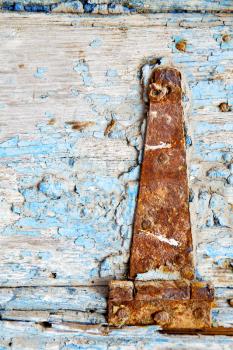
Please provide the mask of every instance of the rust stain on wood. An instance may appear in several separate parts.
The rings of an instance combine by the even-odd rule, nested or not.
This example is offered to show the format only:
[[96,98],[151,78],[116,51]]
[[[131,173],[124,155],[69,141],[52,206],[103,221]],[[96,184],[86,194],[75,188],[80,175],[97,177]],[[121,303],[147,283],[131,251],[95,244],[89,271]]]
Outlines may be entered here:
[[153,269],[161,269],[165,272],[177,272],[186,279],[193,279],[192,240],[188,199],[188,188],[186,166],[185,141],[183,127],[183,121],[181,79],[180,73],[174,69],[157,69],[154,73],[149,93],[150,101],[150,109],[148,115],[143,164],[141,170],[140,187],[136,212],[130,263],[130,277],[135,278],[137,274],[146,272]]
[[66,124],[71,125],[73,130],[81,131],[88,127],[93,125],[94,124],[96,123],[89,121],[85,122],[77,121],[69,121],[67,122],[66,123]]
[[105,137],[106,136],[111,132],[114,127],[116,123],[116,121],[112,119],[108,125],[107,126],[104,132]]

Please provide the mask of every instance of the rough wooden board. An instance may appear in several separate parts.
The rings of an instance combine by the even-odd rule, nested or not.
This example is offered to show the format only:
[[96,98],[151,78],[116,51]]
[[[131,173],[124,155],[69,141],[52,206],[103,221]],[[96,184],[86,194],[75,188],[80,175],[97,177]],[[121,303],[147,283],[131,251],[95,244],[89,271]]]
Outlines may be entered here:
[[[140,97],[141,89],[138,74],[143,63],[150,57],[160,57],[163,63],[169,60],[182,71],[187,82],[192,109],[186,115],[187,134],[192,137],[192,146],[188,148],[190,185],[193,192],[192,213],[193,231],[198,247],[197,261],[199,277],[213,281],[216,286],[228,286],[232,278],[231,268],[224,265],[233,257],[227,245],[231,246],[231,221],[232,189],[229,165],[232,157],[232,112],[223,113],[218,110],[219,102],[232,99],[231,80],[231,43],[221,43],[221,34],[232,30],[229,16],[177,15],[157,15],[114,18],[50,17],[42,15],[23,16],[2,13],[0,22],[2,46],[0,60],[4,62],[1,78],[4,88],[1,93],[1,158],[1,193],[4,216],[1,222],[1,243],[4,247],[0,271],[2,285],[46,285],[89,284],[93,280],[102,284],[106,278],[124,274],[127,261],[136,194],[139,167],[137,157],[142,148],[141,123],[143,119],[143,104]],[[173,40],[184,36],[188,43],[188,53],[181,53],[175,49]],[[82,132],[73,129],[67,122],[73,120],[94,122]],[[117,121],[110,135],[103,135],[112,118]],[[180,28],[181,23],[187,27],[191,24],[194,28]],[[98,57],[105,57],[99,65]],[[228,26],[221,27],[226,19]],[[153,43],[146,40],[149,35]]]
[[233,11],[232,0],[194,0],[190,1],[184,0],[161,0],[163,1],[145,0],[141,1],[135,0],[91,0],[87,1],[71,0],[17,0],[17,2],[13,0],[1,0],[0,3],[1,7],[5,10],[16,11],[41,12],[51,12],[58,13],[56,12],[75,13],[99,13],[103,15],[109,14],[114,15],[126,13],[127,14],[138,12],[140,13],[173,12],[187,11],[218,12],[224,11],[229,12]]
[[21,310],[46,311],[70,310],[83,312],[88,311],[98,311],[98,313],[105,313],[106,309],[106,293],[107,295],[106,287],[36,287],[23,288],[0,288],[0,310]]
[[166,350],[174,349],[185,350],[192,348],[194,350],[204,350],[207,348],[211,350],[231,350],[233,345],[233,341],[232,337],[222,336],[208,336],[196,335],[192,336],[186,335],[171,335],[159,334],[156,327],[128,327],[121,329],[109,330],[104,327],[77,326],[77,325],[70,323],[55,325],[51,328],[47,328],[42,324],[36,324],[29,322],[2,322],[0,332],[0,338],[2,349],[18,349],[32,350],[36,349],[55,350],[61,349],[64,350],[114,350],[118,349],[131,350],[147,349]]
[[[1,207],[1,246],[0,281],[2,286],[70,286],[104,284],[114,277],[123,278],[126,273],[135,201],[142,143],[144,109],[141,97],[140,72],[142,65],[154,58],[161,58],[162,64],[173,64],[183,73],[188,93],[185,104],[186,111],[187,142],[192,144],[188,149],[189,178],[191,190],[191,210],[192,228],[196,244],[197,277],[212,281],[215,286],[221,286],[221,302],[213,312],[218,325],[232,326],[232,310],[226,301],[232,297],[233,276],[232,271],[232,206],[233,202],[232,179],[230,164],[232,157],[232,112],[220,113],[218,105],[226,100],[232,105],[232,40],[226,43],[221,41],[222,34],[232,32],[232,15],[200,15],[196,14],[124,16],[111,18],[60,16],[1,14],[0,19],[1,49],[0,53],[1,71],[0,80],[4,87],[0,92],[1,110],[1,143],[0,147],[1,165],[0,185]],[[84,122],[95,122],[81,132],[72,129],[72,125],[65,123],[74,120]],[[175,43],[182,38],[186,39],[188,43],[186,54],[175,50]],[[106,137],[104,132],[113,118],[116,122],[112,130]],[[24,309],[23,298],[19,298],[19,308]],[[95,310],[103,306],[97,298]],[[76,305],[71,298],[69,308],[74,309]],[[31,290],[25,287],[24,292],[30,296]],[[44,298],[50,293],[44,289]],[[61,294],[66,295],[65,287]]]
[[[52,323],[60,321],[87,323],[106,323],[106,311],[107,286],[103,287],[34,287],[0,288],[0,314],[2,319],[7,320],[21,320],[50,322]],[[233,290],[229,288],[218,288],[215,290],[216,298],[216,302],[212,311],[213,326],[218,327],[233,327],[233,308],[229,306],[228,300],[233,299]]]

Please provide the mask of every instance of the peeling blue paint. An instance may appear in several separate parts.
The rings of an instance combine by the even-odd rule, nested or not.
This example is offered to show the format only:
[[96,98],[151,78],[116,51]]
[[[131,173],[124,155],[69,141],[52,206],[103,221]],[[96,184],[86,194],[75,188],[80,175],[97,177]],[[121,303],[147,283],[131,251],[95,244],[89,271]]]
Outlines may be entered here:
[[207,176],[211,178],[218,179],[216,178],[221,178],[225,179],[229,176],[230,172],[228,169],[221,169],[215,168],[213,169],[212,169],[207,172]]
[[[120,83],[122,73],[118,64],[112,60],[110,67],[104,67],[102,83],[107,86],[103,93],[83,93],[83,87],[79,88],[80,80],[86,86],[91,86],[90,91],[94,91],[90,64],[84,60],[79,60],[69,67],[76,72],[77,83],[71,82],[67,90],[70,99],[88,104],[91,112],[97,121],[93,129],[78,133],[59,120],[59,126],[48,126],[46,118],[51,119],[56,116],[52,109],[42,111],[43,120],[35,128],[32,140],[14,137],[0,144],[0,154],[3,165],[11,169],[12,174],[16,174],[18,190],[23,197],[23,203],[13,203],[9,210],[15,217],[15,221],[0,231],[1,236],[14,236],[23,242],[41,240],[46,236],[55,249],[19,249],[20,263],[12,264],[12,270],[18,273],[23,278],[19,283],[26,284],[29,280],[49,283],[49,278],[60,285],[72,283],[82,284],[109,279],[119,269],[122,277],[125,271],[124,262],[117,260],[121,254],[129,252],[132,233],[132,224],[137,196],[140,165],[133,155],[132,162],[119,162],[119,170],[122,163],[127,163],[117,175],[106,175],[113,170],[109,162],[106,171],[104,159],[98,159],[99,165],[89,158],[81,159],[75,145],[81,138],[84,145],[91,138],[98,138],[113,142],[123,139],[137,150],[140,163],[142,154],[141,149],[142,142],[140,125],[144,110],[137,81],[130,83],[127,96],[114,96],[107,92],[110,85]],[[210,49],[207,53],[206,63],[194,61],[191,44],[188,52],[183,54],[175,52],[173,56],[175,65],[180,66],[191,91],[193,114],[198,119],[193,118],[193,140],[188,134],[185,141],[193,153],[195,163],[190,166],[191,184],[199,188],[199,181],[204,188],[201,193],[191,193],[191,198],[198,207],[198,214],[205,216],[200,225],[211,235],[213,227],[220,232],[220,238],[215,247],[211,242],[206,244],[204,253],[215,260],[216,265],[220,266],[224,259],[232,258],[231,248],[221,246],[221,230],[228,230],[230,215],[224,191],[230,191],[233,184],[231,172],[232,150],[231,140],[226,135],[233,131],[233,127],[226,114],[225,125],[213,119],[211,123],[205,114],[218,111],[219,101],[233,101],[233,85],[222,85],[222,81],[212,83],[211,79],[216,73],[223,74],[225,65],[224,58],[230,59],[228,52],[221,55],[213,54],[209,60]],[[103,43],[102,38],[93,39],[90,35],[88,42],[90,46],[87,52],[97,52]],[[64,254],[70,254],[71,268],[64,272],[57,262],[62,261]],[[196,76],[191,74],[194,68],[202,78],[208,69],[210,81],[196,81]],[[117,122],[109,136],[104,135],[105,126],[113,119]],[[210,182],[201,183],[200,178],[203,168],[201,162],[205,162],[204,171]],[[213,133],[221,141],[209,143],[207,137]],[[198,279],[204,279],[202,270],[197,268],[196,273]],[[190,34],[186,29],[179,37],[190,39]],[[46,77],[46,72],[40,71],[36,73],[38,79]],[[108,11],[122,11],[116,6],[110,5]],[[129,107],[129,112],[122,112],[121,107],[123,103]],[[28,307],[28,301],[24,301],[17,306],[23,308]],[[56,303],[51,300],[44,304],[44,309]],[[150,329],[146,335],[144,330],[143,336],[150,337],[155,333]],[[219,184],[217,196],[213,192],[215,183]],[[218,167],[208,164],[208,162],[219,162]],[[43,11],[42,6],[30,10]],[[70,289],[70,298],[73,299],[74,290]],[[36,259],[36,265],[30,265],[32,259]],[[79,119],[79,113],[75,111],[75,118]],[[82,264],[81,272],[75,268]],[[55,277],[48,277],[52,272],[56,273]],[[98,8],[98,4],[91,11],[95,12]],[[86,310],[87,304],[83,303],[83,309]],[[9,256],[9,270],[12,263]],[[197,54],[205,50],[195,50]],[[161,63],[168,62],[163,57]],[[130,344],[130,338],[124,342]],[[17,11],[21,11],[22,7],[18,7]],[[86,344],[78,345],[85,348]],[[157,342],[167,342],[163,339]],[[39,308],[44,301],[40,301]]]
[[0,110],[2,110],[6,109],[7,105],[5,103],[1,103],[0,101]]
[[117,69],[111,68],[106,71],[106,76],[109,77],[114,78],[118,76],[118,72]]
[[36,73],[34,73],[34,77],[36,78],[40,78],[40,79],[44,77],[45,73],[49,70],[45,67],[39,67],[36,69]]
[[205,100],[206,99],[215,99],[216,95],[217,96],[219,100],[220,98],[225,99],[226,97],[226,93],[223,86],[222,81],[209,81],[203,80],[205,81],[200,81],[195,84],[192,88],[192,97],[194,100],[197,99]]
[[73,69],[78,73],[81,75],[83,82],[85,86],[90,86],[92,83],[92,79],[89,70],[89,66],[84,59],[80,59],[75,65]]
[[90,46],[93,48],[98,48],[102,46],[102,40],[99,38],[97,38],[93,40],[89,45]]
[[233,254],[232,247],[224,245],[224,246],[219,245],[217,242],[212,242],[214,243],[209,243],[206,249],[206,251],[207,255],[217,262],[218,260],[221,265],[224,259],[225,260],[227,258],[233,259]]
[[[61,350],[86,350],[90,349],[90,345],[88,344],[79,345],[75,344],[68,344],[61,348]],[[107,347],[100,345],[100,346],[92,344],[91,347],[92,350],[104,350],[106,348],[107,350]]]
[[233,175],[230,175],[227,180],[228,184],[230,184],[232,187],[233,183]]
[[224,131],[233,131],[233,123],[231,123],[229,122],[222,125],[206,122],[201,122],[203,121],[199,122],[198,122],[195,129],[195,133],[198,134],[204,134],[213,132]]
[[56,181],[50,176],[46,176],[39,184],[38,186],[38,190],[46,195],[52,199],[59,199],[66,190],[67,192],[67,189],[64,184],[64,183]]
[[45,12],[46,13],[59,9],[60,4],[64,4],[64,7],[67,7],[67,11],[73,12],[75,10],[89,14],[104,10],[111,14],[125,14],[137,12],[141,13],[160,12],[168,12],[175,14],[197,11],[207,12],[208,11],[218,11],[228,10],[232,5],[230,1],[217,1],[203,0],[193,4],[192,2],[182,1],[175,1],[154,3],[148,0],[143,1],[135,0],[121,1],[100,4],[97,2],[85,0],[78,1],[72,0],[68,1],[64,0],[58,0],[57,3],[52,2],[44,4],[42,0],[36,0],[32,1],[26,0],[19,0],[15,2],[10,0],[7,0],[2,3],[1,9],[11,11]]

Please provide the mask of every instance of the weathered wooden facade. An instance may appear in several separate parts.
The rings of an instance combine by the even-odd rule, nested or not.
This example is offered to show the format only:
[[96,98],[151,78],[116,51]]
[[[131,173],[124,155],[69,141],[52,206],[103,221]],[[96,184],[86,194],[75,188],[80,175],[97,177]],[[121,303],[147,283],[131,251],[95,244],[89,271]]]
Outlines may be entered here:
[[[181,349],[233,349],[233,339],[225,334],[233,334],[233,217],[233,121],[233,6],[232,1],[132,1],[113,3],[105,1],[73,1],[65,2],[41,1],[35,4],[31,1],[2,2],[0,17],[1,61],[0,120],[0,238],[2,250],[0,264],[0,349]],[[144,90],[152,68],[164,66],[176,67],[182,74],[183,90],[183,104],[185,112],[186,147],[189,180],[192,232],[195,245],[195,277],[199,280],[211,281],[215,287],[216,299],[212,314],[213,324],[219,334],[177,335],[160,333],[156,326],[109,329],[106,322],[107,286],[110,279],[126,279],[134,215],[148,102]]]

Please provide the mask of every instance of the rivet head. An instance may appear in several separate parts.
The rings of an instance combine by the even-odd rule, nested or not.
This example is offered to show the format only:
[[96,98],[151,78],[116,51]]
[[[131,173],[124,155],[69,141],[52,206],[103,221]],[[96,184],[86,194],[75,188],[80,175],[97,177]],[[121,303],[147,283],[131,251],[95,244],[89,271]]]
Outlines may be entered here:
[[142,229],[146,230],[151,228],[151,221],[148,219],[143,219],[141,225]]
[[191,268],[187,265],[188,266],[183,266],[182,273],[183,277],[189,280],[192,280],[194,277],[194,273],[192,268]]
[[227,42],[229,42],[231,39],[231,35],[227,34],[224,34],[222,37],[222,41]]
[[220,102],[219,108],[221,112],[227,112],[231,110],[231,108],[228,103],[224,102],[222,102],[221,104]]
[[184,259],[183,255],[177,254],[179,255],[176,255],[175,259],[175,263],[178,265],[182,265],[184,263]]
[[200,308],[196,308],[193,312],[193,314],[196,319],[200,319],[203,318],[204,314],[202,309]]
[[187,47],[187,41],[185,40],[180,40],[180,41],[176,43],[176,49],[180,51],[185,52]]
[[156,323],[157,324],[163,326],[168,326],[170,324],[171,320],[169,313],[165,311],[160,311],[156,313],[153,316],[153,318]]
[[162,164],[166,164],[168,162],[169,158],[169,156],[167,154],[163,153],[162,153],[158,156],[157,161],[158,159],[158,163]]
[[168,94],[169,90],[166,86],[162,86],[162,85],[156,83],[152,83],[150,86],[150,90],[149,95],[150,100],[154,102],[157,102],[161,100]]
[[122,308],[119,309],[116,314],[118,318],[123,319],[121,320],[126,319],[127,319],[129,315],[128,311],[127,309],[122,307]]

